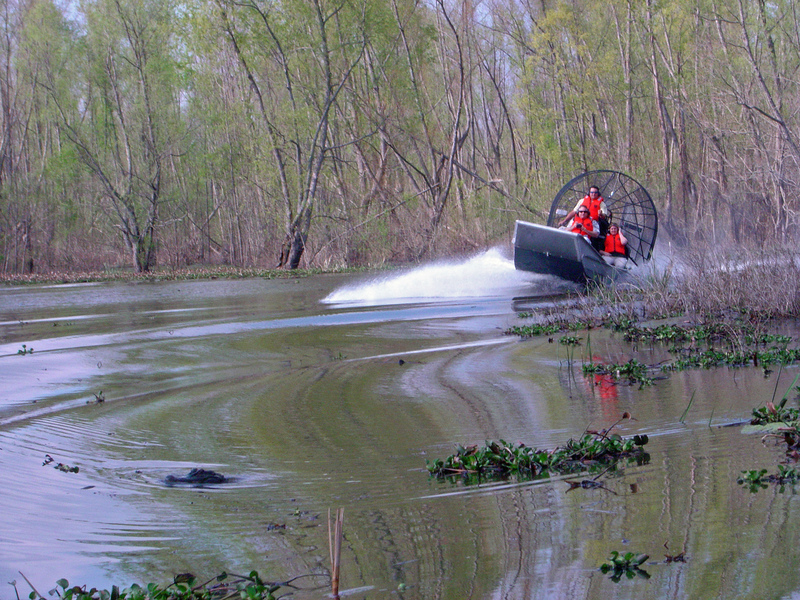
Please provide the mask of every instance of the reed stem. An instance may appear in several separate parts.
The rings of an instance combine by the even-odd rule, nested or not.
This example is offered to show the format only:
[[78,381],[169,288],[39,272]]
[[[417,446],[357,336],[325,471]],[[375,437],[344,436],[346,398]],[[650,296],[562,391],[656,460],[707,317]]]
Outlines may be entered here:
[[334,521],[331,518],[331,512],[329,507],[328,512],[328,526],[329,546],[331,565],[331,576],[332,594],[334,598],[339,598],[339,585],[340,565],[341,549],[343,537],[343,530],[344,508],[337,509]]

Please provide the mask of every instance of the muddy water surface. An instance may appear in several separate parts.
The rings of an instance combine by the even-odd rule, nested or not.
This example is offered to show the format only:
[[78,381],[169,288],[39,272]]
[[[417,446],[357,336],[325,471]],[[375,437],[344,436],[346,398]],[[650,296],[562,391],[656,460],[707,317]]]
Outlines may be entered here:
[[[762,368],[682,372],[642,390],[582,378],[579,359],[590,351],[596,360],[622,362],[633,356],[650,363],[661,360],[661,350],[633,349],[606,331],[581,332],[582,344],[570,364],[564,347],[548,337],[520,340],[502,333],[527,313],[558,308],[568,287],[515,272],[510,262],[492,252],[461,263],[436,265],[399,274],[330,276],[294,279],[19,287],[0,289],[0,544],[0,598],[14,598],[11,580],[27,595],[21,572],[44,594],[61,577],[99,587],[154,581],[166,584],[175,572],[205,576],[256,569],[266,578],[282,581],[299,575],[295,599],[325,597],[328,562],[326,516],[328,509],[345,508],[341,583],[347,597],[444,599],[529,598],[800,598],[800,498],[791,488],[750,493],[735,482],[742,469],[776,468],[783,449],[728,425],[790,386],[796,367],[765,375]],[[463,445],[499,438],[549,449],[584,431],[611,425],[624,410],[635,415],[619,429],[622,434],[648,433],[651,463],[603,477],[604,489],[573,489],[563,480],[497,483],[471,487],[429,479],[424,460],[442,458]],[[615,583],[597,570],[612,550],[648,553],[647,578]],[[206,487],[165,486],[166,475],[184,475],[197,466],[228,476],[230,482]],[[685,563],[664,563],[665,554],[685,553]],[[80,468],[77,473],[54,469],[57,464]]]

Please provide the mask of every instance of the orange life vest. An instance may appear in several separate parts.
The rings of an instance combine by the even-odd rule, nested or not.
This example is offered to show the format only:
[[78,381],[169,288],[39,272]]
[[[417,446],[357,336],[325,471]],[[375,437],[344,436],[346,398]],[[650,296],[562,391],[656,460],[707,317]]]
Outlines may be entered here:
[[605,246],[604,248],[605,252],[616,255],[625,256],[625,245],[621,241],[620,234],[618,233],[613,235],[608,233],[605,239]]
[[601,204],[605,201],[602,197],[598,195],[597,199],[592,199],[590,195],[586,195],[582,201],[582,205],[587,207],[590,212],[590,217],[595,220],[600,220],[600,210]]
[[[582,218],[577,215],[575,215],[572,222],[571,232],[578,233],[588,238],[589,236],[587,232],[592,232],[594,228],[593,223],[591,217]],[[579,223],[583,225],[587,231],[582,230],[578,227]]]

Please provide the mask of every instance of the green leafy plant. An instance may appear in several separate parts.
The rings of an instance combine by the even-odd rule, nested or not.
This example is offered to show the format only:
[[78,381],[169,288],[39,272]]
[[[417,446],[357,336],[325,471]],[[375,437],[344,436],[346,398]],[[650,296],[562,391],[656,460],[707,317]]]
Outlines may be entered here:
[[[275,600],[274,593],[287,583],[264,582],[255,570],[248,575],[237,575],[224,573],[204,583],[197,584],[194,576],[190,574],[177,575],[172,583],[164,587],[151,582],[145,586],[134,584],[128,588],[122,589],[114,585],[111,590],[89,589],[85,586],[72,585],[65,579],[58,580],[54,589],[49,592],[50,597],[55,595],[62,600],[219,600],[238,597],[244,600]],[[29,595],[30,600],[46,600],[31,584],[33,590]]]
[[429,473],[439,478],[460,477],[467,483],[477,483],[485,479],[514,476],[518,478],[531,478],[546,477],[552,474],[565,474],[612,469],[622,460],[643,464],[649,461],[649,455],[642,449],[649,441],[647,435],[637,435],[627,439],[611,433],[610,429],[601,431],[587,431],[578,439],[570,439],[565,445],[552,450],[540,450],[521,443],[513,445],[502,440],[486,442],[482,449],[475,445],[464,447],[458,445],[456,453],[446,458],[426,462]]
[[742,475],[737,480],[737,484],[746,486],[750,492],[754,493],[769,486],[766,482],[767,469],[762,469],[758,470],[754,470],[742,471]]
[[[765,376],[770,374],[772,365],[786,365],[800,362],[800,348],[788,348],[793,338],[786,335],[764,333],[762,324],[752,324],[752,316],[744,312],[737,320],[720,320],[691,325],[664,324],[653,327],[643,327],[628,313],[615,316],[609,315],[603,325],[623,335],[624,340],[635,345],[640,343],[667,344],[671,353],[678,356],[675,360],[665,362],[660,368],[665,372],[670,372],[701,368],[759,366],[765,368]],[[601,365],[594,364],[584,365],[584,373],[608,373],[643,386],[653,385],[655,378],[646,374],[648,367],[637,363],[636,359],[630,359],[628,363]],[[598,323],[566,321],[562,315],[545,323],[511,327],[505,333],[528,337],[565,331],[592,330]],[[577,345],[577,338],[566,336],[559,341],[563,344]]]
[[581,344],[581,339],[573,335],[563,336],[563,337],[559,338],[559,343],[566,346],[577,346]]
[[773,476],[772,481],[780,485],[789,484],[794,484],[800,481],[800,471],[797,467],[786,465],[778,465],[778,473]]
[[794,466],[784,465],[778,465],[778,473],[768,474],[767,469],[743,471],[741,476],[737,479],[737,483],[747,487],[749,491],[754,493],[766,488],[771,484],[778,485],[780,493],[784,491],[786,485],[793,485],[800,481],[800,469]]
[[504,333],[511,335],[517,335],[524,338],[542,335],[551,335],[567,329],[566,323],[558,322],[557,323],[541,324],[533,324],[521,326],[512,326]]
[[642,387],[650,386],[654,384],[654,379],[648,375],[651,369],[648,365],[631,358],[628,362],[620,364],[587,363],[582,366],[584,375],[607,375],[616,380],[626,380],[632,384],[638,384]]
[[767,402],[764,407],[760,407],[752,410],[752,418],[750,423],[754,425],[764,425],[772,423],[790,423],[797,422],[800,417],[800,411],[796,408],[786,408],[785,399],[776,406],[771,402]]
[[605,574],[611,573],[610,579],[615,582],[619,582],[624,575],[628,579],[632,579],[637,576],[649,579],[650,575],[640,567],[650,558],[648,554],[639,554],[632,552],[621,553],[617,551],[612,551],[608,559],[608,563],[603,563],[600,567],[600,571]]

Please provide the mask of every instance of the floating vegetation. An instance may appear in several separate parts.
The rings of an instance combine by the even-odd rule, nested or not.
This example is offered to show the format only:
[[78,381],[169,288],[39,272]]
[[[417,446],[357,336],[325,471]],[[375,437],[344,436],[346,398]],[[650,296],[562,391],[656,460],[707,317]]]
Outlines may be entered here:
[[737,478],[737,483],[740,485],[746,485],[752,493],[754,493],[760,490],[768,487],[767,483],[765,480],[768,470],[766,469],[742,471],[742,475]]
[[614,321],[609,324],[614,331],[622,332],[625,341],[638,343],[652,342],[679,344],[703,342],[707,344],[712,343],[726,343],[736,345],[757,345],[777,344],[785,346],[792,342],[791,336],[766,333],[757,329],[752,323],[737,321],[732,323],[722,322],[717,322],[683,326],[675,324],[663,324],[652,327],[641,326],[629,319],[622,321]]
[[[70,466],[60,462],[58,462],[52,467],[62,472],[69,473],[79,473],[79,466]],[[46,453],[42,466],[49,465],[57,461],[50,455]]]
[[[249,600],[275,600],[274,593],[282,587],[290,585],[291,581],[280,583],[263,581],[255,570],[248,575],[239,575],[223,573],[205,583],[197,584],[194,576],[188,573],[175,576],[173,583],[163,587],[151,582],[145,586],[134,584],[127,588],[121,589],[114,585],[111,590],[88,589],[84,586],[73,586],[65,579],[57,580],[57,587],[48,592],[49,596],[55,596],[63,600],[221,600],[227,598],[241,598]],[[47,600],[25,579],[33,590],[28,597],[32,600]],[[15,582],[10,583],[16,588]]]
[[767,469],[742,471],[742,475],[737,478],[737,483],[747,487],[751,493],[755,493],[762,489],[767,488],[769,484],[779,485],[779,491],[783,492],[787,484],[795,485],[800,479],[800,471],[797,467],[786,465],[778,465],[778,473],[768,474]]
[[[669,352],[675,355],[674,360],[665,361],[658,366],[663,373],[684,371],[690,369],[708,369],[724,366],[735,368],[750,366],[763,367],[765,376],[773,372],[768,368],[774,365],[782,366],[800,362],[800,348],[788,348],[793,340],[791,336],[763,332],[752,323],[741,321],[691,325],[664,324],[653,327],[640,327],[634,319],[627,317],[620,317],[597,323],[557,321],[543,324],[510,327],[505,333],[526,337],[555,333],[562,331],[590,330],[594,327],[603,326],[622,333],[625,341],[636,345],[644,342],[667,344]],[[607,375],[643,386],[653,385],[655,378],[648,373],[655,369],[642,364],[632,357],[627,363],[606,365],[593,363],[583,365],[584,374]],[[581,341],[577,336],[570,335],[560,338],[559,343],[573,347],[580,345]]]
[[520,443],[512,446],[503,440],[486,442],[483,448],[473,445],[466,447],[458,446],[456,453],[446,458],[426,462],[429,473],[439,478],[462,477],[466,483],[477,483],[486,479],[514,477],[522,479],[544,478],[550,476],[613,469],[621,460],[643,464],[649,462],[649,455],[642,449],[648,442],[647,435],[636,435],[627,440],[609,430],[587,431],[577,440],[571,439],[563,446],[552,450],[539,450]]
[[718,324],[707,327],[700,326],[694,327],[684,327],[673,324],[663,324],[652,328],[648,327],[642,327],[632,322],[628,322],[623,325],[611,325],[614,330],[621,332],[625,341],[641,343],[646,342],[677,343],[694,342],[700,340],[722,340],[727,339],[729,330]]
[[785,398],[776,406],[771,402],[767,402],[765,406],[752,410],[752,418],[750,422],[751,425],[766,425],[772,423],[788,423],[797,422],[800,418],[800,409],[791,407],[787,408],[785,405],[786,400]]
[[[797,389],[795,385],[800,377],[799,373],[776,406],[773,402],[766,402],[764,407],[760,407],[752,410],[752,418],[748,427],[767,432],[763,439],[770,437],[774,437],[784,442],[787,446],[786,453],[788,461],[800,461],[800,409],[786,407],[787,395],[790,389]],[[737,483],[746,487],[753,493],[766,488],[771,484],[779,485],[779,491],[783,492],[787,484],[795,485],[800,479],[800,467],[782,464],[777,466],[778,472],[769,474],[767,469],[755,469],[743,471],[737,479]]]
[[723,351],[711,348],[706,350],[690,349],[674,350],[674,352],[682,352],[684,356],[661,368],[666,371],[680,371],[692,368],[703,368],[707,369],[720,366],[740,367],[752,365],[752,366],[785,365],[800,361],[800,349],[794,349],[773,347],[762,350],[743,351],[739,350]]
[[518,325],[513,326],[506,330],[506,334],[513,335],[517,335],[524,338],[542,335],[551,335],[568,329],[567,323],[552,323],[548,324],[543,324],[518,326]]
[[611,551],[608,562],[601,565],[600,570],[603,574],[611,573],[610,579],[615,582],[619,582],[624,575],[628,580],[638,576],[647,579],[651,578],[648,572],[641,568],[641,565],[649,559],[649,555],[645,554],[639,554],[632,552],[627,552],[623,554],[617,551]]
[[644,327],[629,321],[624,323],[612,323],[612,329],[621,332],[625,341],[639,343],[652,342],[679,344],[703,342],[708,343],[726,342],[733,343],[743,342],[753,344],[757,338],[754,328],[746,324],[733,325],[722,322],[684,326],[673,324],[663,324],[653,327]]
[[550,335],[561,332],[570,331],[579,331],[591,329],[597,325],[592,322],[578,322],[559,319],[553,322],[540,324],[533,324],[520,326],[516,325],[507,329],[505,333],[509,335],[517,335],[524,338],[533,337],[543,335]]
[[631,358],[628,362],[620,364],[585,363],[582,368],[584,375],[607,375],[616,380],[626,380],[631,384],[638,384],[642,387],[649,386],[654,384],[654,379],[649,376],[652,367]]
[[31,348],[27,348],[26,344],[22,344],[22,348],[16,352],[19,355],[23,355],[32,354],[34,351],[32,347]]

